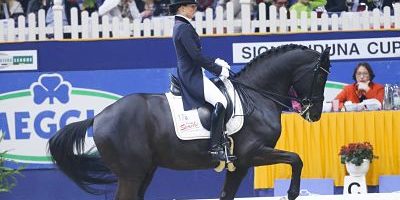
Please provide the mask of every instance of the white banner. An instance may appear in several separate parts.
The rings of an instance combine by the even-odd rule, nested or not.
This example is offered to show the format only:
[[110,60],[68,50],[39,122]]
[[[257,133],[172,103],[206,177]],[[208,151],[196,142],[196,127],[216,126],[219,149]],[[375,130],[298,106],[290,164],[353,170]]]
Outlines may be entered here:
[[11,71],[30,70],[36,70],[38,69],[37,58],[37,50],[19,50],[17,51],[0,51],[0,71]]
[[273,47],[276,47],[287,44],[298,44],[303,45],[320,52],[327,47],[331,47],[331,60],[365,59],[376,58],[400,58],[400,37],[389,37],[385,38],[378,38],[356,39],[321,40],[307,41],[296,41],[274,42],[239,43],[233,43],[232,47],[233,53],[233,63],[246,63],[250,61],[255,57]]

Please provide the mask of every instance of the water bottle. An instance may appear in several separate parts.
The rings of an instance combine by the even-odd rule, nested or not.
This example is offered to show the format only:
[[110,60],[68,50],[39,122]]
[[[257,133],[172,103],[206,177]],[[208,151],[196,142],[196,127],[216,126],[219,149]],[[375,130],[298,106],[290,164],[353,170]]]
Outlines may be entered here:
[[392,97],[393,101],[392,101],[394,111],[395,110],[399,110],[400,108],[400,89],[398,85],[396,83],[393,87],[393,91],[392,93],[393,93]]
[[393,106],[392,97],[393,91],[392,93],[393,89],[391,84],[385,84],[384,91],[383,108],[385,110],[392,110]]

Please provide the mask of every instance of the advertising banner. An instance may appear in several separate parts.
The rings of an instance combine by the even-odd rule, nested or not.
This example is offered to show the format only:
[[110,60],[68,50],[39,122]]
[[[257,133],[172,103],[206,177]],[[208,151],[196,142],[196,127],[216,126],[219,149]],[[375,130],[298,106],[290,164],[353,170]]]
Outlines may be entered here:
[[38,69],[37,58],[37,51],[35,50],[23,50],[19,51],[0,51],[0,71],[13,71],[32,70],[36,70]]
[[[175,73],[176,59],[173,44],[171,38],[83,41],[63,41],[11,43],[0,45],[0,130],[5,137],[0,146],[0,151],[8,150],[7,159],[29,164],[27,168],[46,168],[52,166],[46,147],[48,139],[60,128],[71,122],[93,117],[106,107],[124,96],[133,93],[162,93],[167,91],[169,86],[169,73]],[[292,43],[301,44],[321,52],[326,47],[331,47],[331,71],[325,92],[325,100],[331,101],[345,84],[353,83],[352,76],[354,68],[359,62],[369,62],[374,69],[376,77],[374,81],[381,83],[394,83],[400,81],[400,39],[398,30],[385,32],[363,32],[275,35],[232,36],[220,37],[203,37],[202,42],[204,54],[224,59],[232,65],[232,69],[237,72],[253,58],[267,50],[280,45]],[[91,133],[89,129],[87,147],[92,147]],[[25,55],[22,59],[14,58],[21,55]]]
[[[95,73],[87,71],[71,72],[43,73],[34,73],[0,74],[0,132],[5,136],[0,146],[0,151],[8,150],[5,159],[27,164],[26,168],[44,168],[53,167],[52,163],[47,151],[47,143],[49,138],[59,129],[67,124],[93,117],[109,105],[113,103],[123,96],[131,93],[150,92],[156,92],[161,93],[167,91],[169,87],[159,87],[159,85],[167,85],[169,70],[165,70],[154,72],[151,70],[114,70],[112,71],[96,71]],[[85,142],[85,149],[88,150],[95,146],[92,137],[92,131],[90,128],[87,133],[87,138]],[[158,78],[147,78],[151,74]]]
[[246,63],[250,61],[258,55],[272,48],[287,44],[297,44],[306,46],[319,52],[321,52],[328,47],[331,47],[330,55],[331,60],[351,60],[358,59],[389,58],[399,58],[400,54],[400,37],[389,37],[385,38],[352,39],[341,39],[319,40],[297,41],[273,42],[242,43],[233,43],[232,51],[233,53],[233,63]]

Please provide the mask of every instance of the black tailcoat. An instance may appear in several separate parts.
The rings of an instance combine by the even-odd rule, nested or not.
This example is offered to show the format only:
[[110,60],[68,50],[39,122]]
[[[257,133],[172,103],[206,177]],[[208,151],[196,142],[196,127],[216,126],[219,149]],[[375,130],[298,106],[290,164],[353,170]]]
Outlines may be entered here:
[[179,16],[175,16],[175,24],[173,30],[173,38],[177,59],[177,74],[181,85],[181,89],[184,109],[188,110],[199,107],[205,104],[204,94],[203,77],[202,68],[204,68],[215,75],[221,75],[222,67],[214,63],[215,59],[204,56],[201,51],[202,49],[199,36],[192,25],[184,18]]

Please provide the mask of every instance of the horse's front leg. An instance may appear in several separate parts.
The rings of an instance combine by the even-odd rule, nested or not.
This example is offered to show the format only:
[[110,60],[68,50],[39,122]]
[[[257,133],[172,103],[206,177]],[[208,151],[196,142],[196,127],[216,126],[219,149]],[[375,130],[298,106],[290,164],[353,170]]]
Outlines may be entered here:
[[300,179],[303,163],[299,155],[295,153],[282,150],[275,149],[268,147],[263,147],[256,152],[253,158],[254,164],[255,166],[279,164],[280,163],[290,164],[292,168],[292,174],[290,186],[288,192],[288,200],[292,200],[296,199],[299,195],[300,187]]
[[238,189],[243,179],[246,175],[248,171],[248,168],[241,168],[239,167],[234,171],[233,172],[227,171],[226,175],[223,189],[221,193],[220,199],[223,200],[233,200]]

